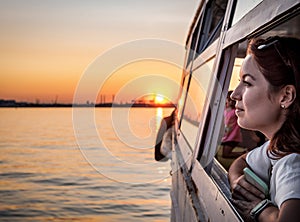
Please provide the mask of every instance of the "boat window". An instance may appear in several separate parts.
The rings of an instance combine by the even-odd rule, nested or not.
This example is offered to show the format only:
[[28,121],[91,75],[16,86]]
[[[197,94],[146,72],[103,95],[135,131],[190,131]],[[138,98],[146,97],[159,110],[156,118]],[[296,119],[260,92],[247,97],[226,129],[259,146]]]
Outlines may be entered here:
[[203,51],[218,38],[221,32],[222,25],[225,14],[228,1],[229,0],[213,0],[208,2],[205,8],[203,23],[199,39],[196,50],[197,54],[201,53]]
[[[213,136],[215,140],[219,141],[217,146],[217,152],[214,159],[211,163],[206,166],[206,171],[211,177],[215,182],[219,188],[227,198],[227,199],[231,199],[231,194],[227,176],[227,171],[232,163],[239,155],[234,156],[230,157],[224,157],[223,152],[224,148],[224,144],[222,144],[222,138],[225,132],[225,123],[224,117],[220,127]],[[234,59],[234,64],[232,68],[228,66],[228,73],[224,73],[227,77],[225,83],[228,87],[224,87],[223,95],[221,99],[223,102],[219,103],[224,105],[220,106],[222,112],[225,110],[225,105],[226,95],[228,91],[235,89],[239,82],[239,73],[247,50],[248,40],[238,43],[238,49],[237,54]],[[256,36],[256,38],[265,38],[276,35],[281,36],[283,35],[286,36],[300,37],[300,15],[298,15],[283,23],[278,23],[278,25],[272,29],[259,36]],[[262,133],[246,130],[241,128],[242,137],[242,141],[233,148],[231,152],[242,152],[246,150],[250,150],[256,147],[267,140]],[[224,116],[225,113],[221,112],[217,114]]]
[[[239,44],[238,55],[235,59],[232,73],[228,91],[224,91],[223,95],[225,102],[223,117],[223,123],[220,132],[220,142],[217,151],[216,158],[227,171],[231,164],[237,157],[241,155],[247,151],[256,147],[256,143],[254,138],[255,134],[253,131],[246,130],[239,127],[237,123],[237,118],[235,115],[235,110],[234,106],[236,102],[227,97],[233,91],[239,82],[239,74],[243,60],[246,55],[246,50],[247,40]],[[234,134],[235,136],[235,141],[229,140],[229,138]]]
[[209,84],[212,74],[212,70],[213,64],[215,59],[212,59],[197,69],[189,76],[190,82],[186,99],[185,106],[184,110],[182,114],[182,121],[180,127],[181,131],[191,147],[194,148],[196,144],[197,135],[200,123],[201,123],[202,112],[206,99],[207,93],[209,88]]
[[187,60],[186,67],[203,51],[217,39],[220,35],[223,22],[227,6],[228,0],[212,0],[207,3],[204,7],[205,8],[202,13],[197,19],[194,26],[192,33],[189,37],[188,42],[189,51]]
[[177,118],[179,121],[179,127],[180,129],[183,113],[182,115],[186,100],[187,92],[188,87],[191,75],[189,74],[184,77],[182,82],[180,96],[178,101],[177,110]]
[[260,3],[264,0],[253,0],[249,1],[241,0],[237,0],[235,11],[232,23],[232,27],[235,24],[250,11],[254,8]]
[[194,56],[195,56],[195,51],[198,39],[199,34],[199,30],[201,22],[201,18],[199,18],[199,19],[191,37],[190,49],[188,53],[188,59],[187,64],[188,64],[192,61]]
[[[227,144],[221,139],[216,157],[216,158],[222,165],[227,171],[234,159],[238,157],[241,152],[248,151],[260,145],[265,141],[265,137],[261,133],[254,131],[246,130],[241,128],[241,133],[242,137],[240,142],[236,144]],[[281,35],[288,36],[300,36],[300,14],[290,20],[263,34],[264,35],[257,36],[257,38],[265,38],[276,35],[281,36]],[[248,40],[239,43],[238,52],[234,62],[234,66],[231,75],[228,91],[224,91],[223,95],[223,99],[226,100],[226,96],[227,92],[235,89],[239,82],[239,74],[240,70],[243,60],[246,55]],[[223,138],[226,133],[230,130],[230,126],[225,126],[225,118],[224,123],[220,130],[219,138]],[[232,149],[231,150],[230,146],[235,148]],[[224,106],[224,110],[227,108]]]

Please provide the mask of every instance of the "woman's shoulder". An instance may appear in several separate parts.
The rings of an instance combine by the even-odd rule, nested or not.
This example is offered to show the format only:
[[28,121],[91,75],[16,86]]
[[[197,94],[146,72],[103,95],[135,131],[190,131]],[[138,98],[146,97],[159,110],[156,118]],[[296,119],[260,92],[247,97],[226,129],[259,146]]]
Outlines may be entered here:
[[300,199],[300,154],[293,153],[285,156],[277,160],[271,172],[273,178],[271,181],[275,190],[275,195],[274,199],[278,206],[281,206],[284,201],[291,199]]
[[299,169],[296,169],[300,171],[300,154],[296,153],[292,153],[290,154],[289,154],[275,161],[274,166],[274,168],[277,164],[278,166],[281,165],[285,167],[287,167],[291,169],[293,168],[297,168]]
[[285,175],[288,173],[289,175],[292,171],[292,174],[295,174],[300,180],[300,154],[295,153],[289,154],[281,158],[276,160],[272,160],[273,169],[272,172],[278,175]]

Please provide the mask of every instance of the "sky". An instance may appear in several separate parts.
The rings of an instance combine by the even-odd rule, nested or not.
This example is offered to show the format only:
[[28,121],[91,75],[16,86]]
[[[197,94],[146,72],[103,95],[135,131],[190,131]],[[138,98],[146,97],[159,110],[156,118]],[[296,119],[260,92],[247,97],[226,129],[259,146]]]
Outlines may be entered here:
[[[19,0],[0,0],[0,99],[13,99],[17,101],[38,102],[50,102],[69,103],[74,101],[74,94],[82,102],[89,100],[99,102],[99,94],[104,95],[107,101],[114,97],[123,102],[130,101],[149,93],[163,94],[173,100],[176,86],[172,88],[173,81],[180,81],[181,65],[167,59],[168,55],[161,57],[165,49],[175,48],[174,43],[183,48],[189,28],[199,3],[199,0],[153,0],[149,1],[143,0]],[[151,54],[151,59],[143,57],[148,51],[139,54],[143,43],[150,45],[145,39],[155,39],[153,48],[156,54]],[[89,82],[99,82],[95,88],[89,86],[84,80],[91,70],[97,73],[99,81],[94,79]],[[93,88],[98,97],[85,92],[81,84],[86,84],[85,88]],[[171,49],[168,51],[174,55],[180,50],[174,49],[173,53]],[[168,46],[161,46],[159,42],[173,42],[163,44]],[[139,40],[141,44],[129,44]],[[138,88],[147,88],[147,90],[139,90]],[[154,85],[160,81],[160,86]],[[164,91],[169,86],[169,92]],[[166,62],[159,61],[160,57]],[[134,53],[137,57],[131,57]],[[180,55],[183,61],[184,56]],[[171,80],[172,84],[167,83]],[[142,59],[137,58],[139,55]]]

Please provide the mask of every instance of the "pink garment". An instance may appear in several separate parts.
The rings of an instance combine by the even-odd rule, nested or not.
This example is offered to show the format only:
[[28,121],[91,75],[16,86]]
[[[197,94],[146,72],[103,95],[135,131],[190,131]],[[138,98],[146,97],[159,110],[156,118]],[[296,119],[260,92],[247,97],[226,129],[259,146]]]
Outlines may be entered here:
[[225,133],[222,139],[222,142],[230,142],[228,141],[240,142],[242,141],[242,137],[240,128],[237,123],[237,117],[235,113],[235,109],[225,109],[224,114],[225,129]]

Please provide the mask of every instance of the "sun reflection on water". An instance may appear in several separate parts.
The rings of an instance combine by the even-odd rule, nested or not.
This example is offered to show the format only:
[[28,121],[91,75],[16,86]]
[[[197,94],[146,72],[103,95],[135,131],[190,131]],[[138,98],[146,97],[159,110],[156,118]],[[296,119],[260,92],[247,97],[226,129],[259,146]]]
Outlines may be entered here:
[[163,118],[163,109],[161,108],[157,108],[156,111],[156,133],[159,129],[161,121]]

